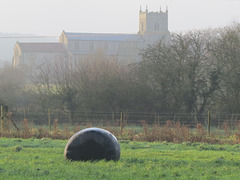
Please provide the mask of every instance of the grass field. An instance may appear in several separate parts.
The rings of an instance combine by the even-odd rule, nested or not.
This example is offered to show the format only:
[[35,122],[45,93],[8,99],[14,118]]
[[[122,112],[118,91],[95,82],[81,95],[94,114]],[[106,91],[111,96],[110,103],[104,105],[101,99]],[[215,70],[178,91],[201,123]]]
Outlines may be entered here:
[[93,162],[71,162],[64,159],[63,151],[67,141],[65,140],[37,139],[16,139],[0,138],[0,178],[5,180],[12,179],[72,179],[132,179],[212,179],[239,179],[240,175],[240,145],[214,145],[199,143],[186,143],[178,144],[163,142],[153,142],[155,143],[143,142],[120,141],[121,149],[121,159],[117,162],[111,161],[107,162],[103,161]]

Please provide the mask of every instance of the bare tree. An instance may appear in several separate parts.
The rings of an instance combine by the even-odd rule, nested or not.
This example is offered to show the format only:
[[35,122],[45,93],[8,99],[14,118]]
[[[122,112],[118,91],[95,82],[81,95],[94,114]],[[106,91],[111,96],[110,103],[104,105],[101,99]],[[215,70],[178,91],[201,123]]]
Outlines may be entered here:
[[200,116],[203,112],[210,101],[210,99],[218,85],[218,76],[216,73],[216,68],[211,56],[210,51],[211,39],[209,35],[201,31],[194,32],[190,32],[186,34],[173,34],[170,44],[164,44],[161,42],[147,48],[142,54],[142,60],[139,74],[144,73],[143,79],[146,86],[148,86],[152,93],[154,93],[155,101],[153,101],[155,109],[159,109],[160,111],[171,112],[188,112],[186,113],[196,112]]
[[77,86],[79,94],[79,100],[82,109],[86,110],[94,111],[98,110],[109,111],[119,111],[124,109],[128,107],[127,104],[127,89],[128,78],[127,80],[128,68],[125,66],[118,63],[117,59],[109,58],[105,56],[101,53],[98,53],[86,59],[78,64],[78,69],[76,73],[76,81],[78,81]]
[[73,119],[74,113],[78,106],[77,100],[76,95],[77,97],[77,92],[74,85],[73,70],[70,63],[69,59],[61,59],[61,58],[54,61],[46,61],[44,65],[38,68],[35,75],[33,76],[32,80],[37,90],[42,107],[46,108],[59,109],[63,111],[69,112],[71,121]]

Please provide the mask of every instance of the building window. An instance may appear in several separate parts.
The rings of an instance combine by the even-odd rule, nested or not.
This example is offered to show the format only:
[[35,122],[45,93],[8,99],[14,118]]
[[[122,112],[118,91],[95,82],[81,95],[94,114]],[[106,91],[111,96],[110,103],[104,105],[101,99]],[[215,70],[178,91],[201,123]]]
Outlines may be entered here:
[[108,43],[104,43],[104,51],[108,51]]
[[155,31],[159,31],[159,24],[157,23],[154,24],[154,29]]
[[93,42],[90,42],[89,45],[89,51],[94,51],[94,46]]
[[79,50],[79,42],[75,42],[75,50]]

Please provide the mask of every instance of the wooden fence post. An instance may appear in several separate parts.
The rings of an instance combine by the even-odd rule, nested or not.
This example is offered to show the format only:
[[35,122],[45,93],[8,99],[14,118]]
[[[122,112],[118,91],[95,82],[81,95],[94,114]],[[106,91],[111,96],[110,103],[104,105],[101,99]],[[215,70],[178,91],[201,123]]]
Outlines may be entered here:
[[208,135],[210,135],[210,130],[211,120],[210,111],[208,111]]
[[120,129],[121,135],[122,137],[123,129],[123,113],[121,111],[120,122]]
[[49,108],[48,110],[48,116],[49,128],[50,132],[51,130],[51,114],[49,113],[51,113]]
[[195,111],[194,115],[195,123],[195,128],[197,126],[198,122],[197,112]]
[[219,111],[218,118],[218,129],[220,129],[220,113]]
[[4,127],[3,128],[4,124],[4,121],[6,121],[6,119],[8,111],[8,106],[1,105],[1,133],[3,133]]
[[3,114],[3,106],[1,104],[1,133],[3,133],[3,121],[4,117]]
[[112,124],[114,127],[115,119],[114,110],[113,112],[112,110]]

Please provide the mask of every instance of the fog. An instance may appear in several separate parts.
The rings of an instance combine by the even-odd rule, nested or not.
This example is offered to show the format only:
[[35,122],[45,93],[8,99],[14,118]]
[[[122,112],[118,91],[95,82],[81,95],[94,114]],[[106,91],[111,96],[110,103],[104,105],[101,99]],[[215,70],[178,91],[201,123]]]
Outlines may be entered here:
[[179,31],[195,29],[209,28],[209,27],[213,28],[227,25],[233,21],[238,21],[240,17],[240,0],[234,0],[166,0],[134,0],[130,1],[126,0],[119,1],[113,0],[90,0],[86,1],[80,0],[33,0],[1,0],[0,13],[0,21],[1,27],[0,32],[11,33],[25,33],[47,35],[58,35],[64,30],[74,32],[87,32],[136,33],[138,30],[138,12],[141,5],[143,10],[148,6],[149,11],[159,11],[161,5],[163,12],[168,6],[169,14],[169,31]]
[[[161,0],[134,0],[130,1],[126,0],[119,1],[113,0],[90,0],[86,1],[80,0],[33,0],[1,0],[0,9],[0,40],[0,61],[11,61],[14,45],[16,41],[27,42],[39,42],[58,41],[59,36],[63,30],[70,32],[111,33],[138,33],[138,16],[140,5],[144,11],[147,5],[148,11],[156,11],[168,9],[169,14],[168,21],[170,32],[181,32],[196,29],[216,28],[229,25],[240,20],[240,0],[234,0]],[[6,38],[6,36],[14,37],[19,35],[24,36],[28,34],[35,36],[48,36],[45,38]]]

